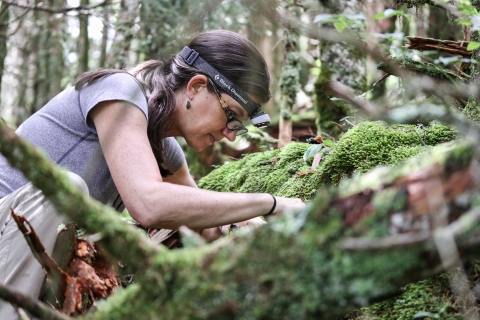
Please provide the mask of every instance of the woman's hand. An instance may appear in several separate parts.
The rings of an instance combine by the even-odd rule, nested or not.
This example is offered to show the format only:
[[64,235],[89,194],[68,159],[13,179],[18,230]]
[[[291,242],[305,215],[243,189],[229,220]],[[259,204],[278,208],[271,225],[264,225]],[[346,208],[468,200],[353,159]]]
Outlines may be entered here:
[[258,227],[263,225],[267,223],[265,220],[259,217],[257,217],[245,221],[239,222],[224,226],[217,227],[213,228],[203,229],[200,233],[209,243],[214,241],[227,234],[224,229],[232,228],[234,225],[236,228],[248,226]]
[[272,216],[281,215],[289,211],[298,211],[303,209],[307,206],[306,205],[301,199],[295,198],[291,198],[279,197],[275,196],[276,200],[276,205],[275,209],[272,214],[267,216]]

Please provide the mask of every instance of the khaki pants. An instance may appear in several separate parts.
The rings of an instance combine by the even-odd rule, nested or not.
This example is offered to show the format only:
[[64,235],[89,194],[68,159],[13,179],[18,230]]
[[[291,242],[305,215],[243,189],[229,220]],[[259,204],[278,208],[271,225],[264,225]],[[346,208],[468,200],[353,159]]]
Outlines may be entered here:
[[[23,215],[36,231],[47,252],[51,255],[57,238],[57,227],[65,221],[66,217],[58,215],[52,204],[45,198],[43,194],[29,183],[0,200],[0,282],[25,295],[38,299],[45,276],[45,272],[33,255],[23,235],[10,215],[10,207],[18,215]],[[0,300],[0,320],[18,319],[18,315],[14,308],[7,302]],[[75,174],[68,171],[67,175],[72,182],[88,194],[88,189],[82,178]]]

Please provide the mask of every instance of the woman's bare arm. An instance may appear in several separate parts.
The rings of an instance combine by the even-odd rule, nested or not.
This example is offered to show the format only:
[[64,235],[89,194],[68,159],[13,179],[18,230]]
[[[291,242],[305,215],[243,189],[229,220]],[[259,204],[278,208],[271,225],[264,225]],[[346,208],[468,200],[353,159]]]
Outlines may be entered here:
[[[141,110],[135,106],[125,101],[105,101],[93,108],[89,115],[95,123],[102,150],[117,188],[127,209],[134,219],[145,226],[175,229],[182,225],[195,229],[201,229],[243,221],[268,213],[274,203],[271,196],[267,194],[246,194],[228,193],[209,191],[164,181],[161,176],[147,137],[147,121]],[[305,205],[298,199],[279,198],[277,200],[277,207],[274,214],[282,212],[288,209],[301,209]]]

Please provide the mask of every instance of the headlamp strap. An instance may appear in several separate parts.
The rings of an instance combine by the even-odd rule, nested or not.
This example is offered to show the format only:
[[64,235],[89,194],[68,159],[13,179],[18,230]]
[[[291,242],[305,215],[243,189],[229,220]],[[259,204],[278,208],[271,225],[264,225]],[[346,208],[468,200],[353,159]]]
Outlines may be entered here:
[[192,49],[187,46],[185,46],[179,54],[185,61],[189,65],[194,67],[208,74],[210,77],[222,90],[226,92],[241,105],[246,109],[250,117],[251,117],[258,113],[260,109],[260,105],[256,103],[219,72],[214,68],[199,55],[199,53]]

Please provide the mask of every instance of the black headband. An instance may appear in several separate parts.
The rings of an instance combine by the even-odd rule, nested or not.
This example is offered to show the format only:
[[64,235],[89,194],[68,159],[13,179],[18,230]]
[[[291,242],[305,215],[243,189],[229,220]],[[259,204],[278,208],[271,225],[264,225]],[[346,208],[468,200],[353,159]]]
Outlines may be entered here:
[[255,115],[260,111],[261,106],[253,101],[249,96],[244,93],[239,89],[230,81],[202,58],[200,57],[199,53],[192,49],[187,46],[185,46],[179,54],[185,61],[189,65],[194,67],[208,74],[210,77],[221,89],[227,93],[241,105],[245,109],[246,109],[250,117]]

